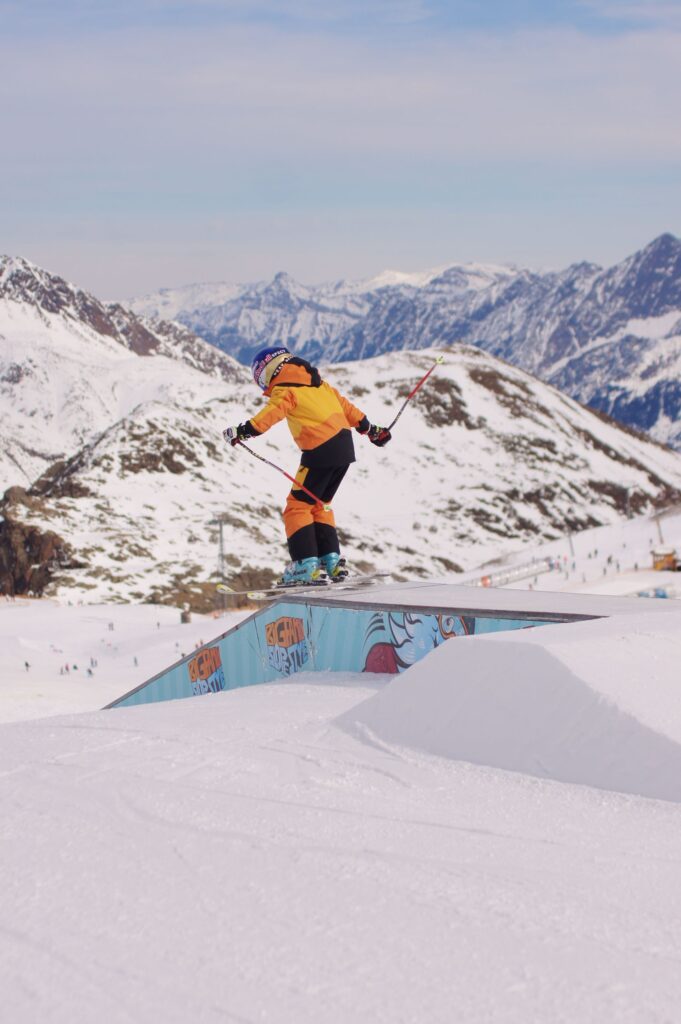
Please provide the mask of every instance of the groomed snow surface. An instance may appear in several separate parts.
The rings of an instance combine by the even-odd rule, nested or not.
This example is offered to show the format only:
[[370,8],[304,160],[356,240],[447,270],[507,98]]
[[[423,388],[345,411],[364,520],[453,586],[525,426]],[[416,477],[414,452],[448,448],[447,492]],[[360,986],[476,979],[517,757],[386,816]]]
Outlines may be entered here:
[[[5,1016],[13,1022],[281,1021],[310,1022],[672,1022],[681,1004],[681,615],[664,602],[641,600],[641,615],[449,641],[399,678],[301,674],[290,681],[158,705],[61,715],[0,725],[3,896],[0,913],[0,982]],[[125,690],[158,661],[224,630],[231,621],[205,619],[180,627],[176,611],[148,608],[61,608],[41,602],[0,603],[4,658],[1,699],[9,718],[20,718],[19,686],[24,685],[24,711],[89,708]],[[93,677],[64,680],[61,662],[76,657],[96,660]]]

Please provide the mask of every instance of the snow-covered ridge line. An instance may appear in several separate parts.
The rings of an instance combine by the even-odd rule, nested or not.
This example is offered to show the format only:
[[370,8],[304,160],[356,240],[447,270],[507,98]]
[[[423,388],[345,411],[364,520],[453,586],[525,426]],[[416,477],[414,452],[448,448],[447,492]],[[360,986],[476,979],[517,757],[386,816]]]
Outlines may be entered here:
[[[223,444],[222,429],[255,414],[262,399],[243,366],[177,324],[142,319],[120,306],[108,306],[19,260],[0,292],[0,407],[7,430],[0,466],[8,492],[1,513],[11,525],[0,538],[7,554],[1,568],[5,587],[74,594],[92,599],[187,601],[200,608],[213,607],[217,564],[215,519],[228,524],[225,570],[246,590],[269,584],[286,559],[279,513],[289,485]],[[620,515],[651,509],[681,496],[681,460],[672,452],[625,433],[530,375],[472,346],[456,345],[410,406],[388,447],[380,451],[357,439],[358,459],[335,502],[345,552],[359,572],[390,569],[401,579],[425,578],[469,569],[498,554],[500,543],[518,551],[529,541],[617,520]],[[322,367],[323,372],[376,422],[390,422],[408,392],[435,360],[434,350],[396,351],[378,357]],[[283,425],[256,442],[276,463],[295,470],[299,455]]]
[[144,314],[170,315],[246,364],[257,348],[273,342],[285,344],[310,358],[335,362],[365,358],[385,352],[461,342],[474,344],[555,384],[568,394],[665,443],[681,447],[681,353],[671,343],[681,317],[681,241],[667,233],[616,266],[605,269],[585,261],[561,270],[542,273],[520,268],[480,264],[455,264],[418,274],[389,271],[365,281],[306,286],[279,272],[272,281],[215,290],[172,290],[131,301],[131,307]]
[[[244,382],[248,375],[238,363],[181,325],[143,319],[118,305],[106,306],[96,298],[23,259],[0,259],[0,412],[3,418],[3,442],[0,452],[0,490],[12,483],[34,480],[58,459],[70,457],[85,443],[146,400],[174,395],[179,401],[183,388],[211,396],[211,380]],[[183,367],[191,367],[198,375],[185,382]]]
[[387,288],[423,289],[446,275],[456,275],[472,289],[483,289],[496,280],[513,277],[519,272],[516,267],[472,262],[444,264],[424,271],[406,271],[387,269],[369,278],[331,281],[316,285],[301,284],[284,271],[278,272],[272,280],[235,284],[224,282],[196,283],[175,288],[164,288],[146,295],[121,299],[115,301],[144,316],[183,320],[188,312],[207,311],[214,307],[220,307],[249,295],[266,295],[275,287],[320,305],[337,308],[340,300],[369,294]]
[[[603,523],[681,496],[681,459],[673,453],[625,433],[535,379],[472,347],[453,350],[404,415],[391,445],[380,451],[357,439],[357,461],[334,504],[346,555],[358,571],[392,571],[402,579],[426,578],[468,569],[498,554],[500,544],[518,551],[528,542]],[[137,378],[136,363],[156,366],[155,387],[160,386],[158,371],[168,368],[166,391],[145,396],[69,460],[54,467],[27,492],[11,491],[2,510],[19,529],[57,530],[62,541],[59,568],[42,580],[49,592],[87,595],[89,599],[171,600],[209,609],[216,600],[217,518],[226,523],[226,569],[239,587],[253,588],[267,584],[286,561],[280,515],[288,484],[222,443],[221,430],[257,410],[257,391],[214,379],[168,360],[136,359],[128,367]],[[378,421],[389,422],[411,386],[432,363],[435,352],[401,353],[325,368],[325,376]],[[254,443],[278,464],[294,469],[298,456],[283,425]],[[17,585],[30,586],[31,572],[17,577]]]

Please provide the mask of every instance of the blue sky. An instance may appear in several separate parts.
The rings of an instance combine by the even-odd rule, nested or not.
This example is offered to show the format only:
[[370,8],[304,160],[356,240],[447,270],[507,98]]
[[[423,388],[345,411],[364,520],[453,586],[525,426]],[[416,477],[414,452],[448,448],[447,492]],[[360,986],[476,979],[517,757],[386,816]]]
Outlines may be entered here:
[[603,0],[487,0],[483,3],[476,0],[348,0],[344,3],[327,4],[320,0],[65,0],[2,0],[0,7],[4,21],[16,30],[21,27],[48,31],[149,25],[154,27],[238,24],[273,24],[280,28],[295,30],[313,25],[359,31],[372,26],[422,26],[428,31],[484,30],[497,32],[537,26],[570,26],[586,31],[610,34],[638,27],[673,23],[678,13],[674,2],[622,2]]
[[359,0],[333,4],[312,0],[10,0],[0,0],[0,143],[0,251],[24,255],[109,298],[200,280],[255,280],[284,269],[305,282],[369,275],[387,267],[411,270],[456,261],[511,262],[538,267],[560,266],[581,258],[611,264],[667,229],[681,235],[681,3],[615,3],[608,0],[448,2],[441,0]]

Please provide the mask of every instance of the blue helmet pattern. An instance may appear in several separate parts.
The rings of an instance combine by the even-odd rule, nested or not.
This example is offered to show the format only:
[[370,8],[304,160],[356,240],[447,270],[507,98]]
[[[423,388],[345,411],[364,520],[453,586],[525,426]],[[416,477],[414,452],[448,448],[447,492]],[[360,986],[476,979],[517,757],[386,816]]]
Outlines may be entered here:
[[288,349],[283,346],[262,348],[254,357],[251,365],[252,373],[255,383],[264,391],[266,386],[264,378],[265,371],[271,360],[280,355],[290,354]]

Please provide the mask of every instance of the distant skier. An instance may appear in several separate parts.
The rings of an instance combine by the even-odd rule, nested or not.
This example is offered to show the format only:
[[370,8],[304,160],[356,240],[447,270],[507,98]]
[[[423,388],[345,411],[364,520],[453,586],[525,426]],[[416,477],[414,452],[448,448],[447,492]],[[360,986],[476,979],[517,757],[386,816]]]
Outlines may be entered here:
[[[372,425],[366,415],[329,384],[321,379],[319,371],[304,359],[296,357],[285,346],[263,348],[253,359],[252,371],[255,382],[269,400],[265,408],[244,423],[226,429],[223,436],[233,447],[241,440],[257,437],[285,418],[296,443],[302,451],[301,463],[294,479],[326,503],[331,502],[350,465],[355,459],[351,428],[355,429],[380,448],[389,442],[392,433],[386,428]],[[324,571],[331,579],[346,576],[340,556],[340,546],[333,512],[293,485],[288,497],[283,516],[291,562],[285,569],[281,583],[288,585],[316,580]]]

